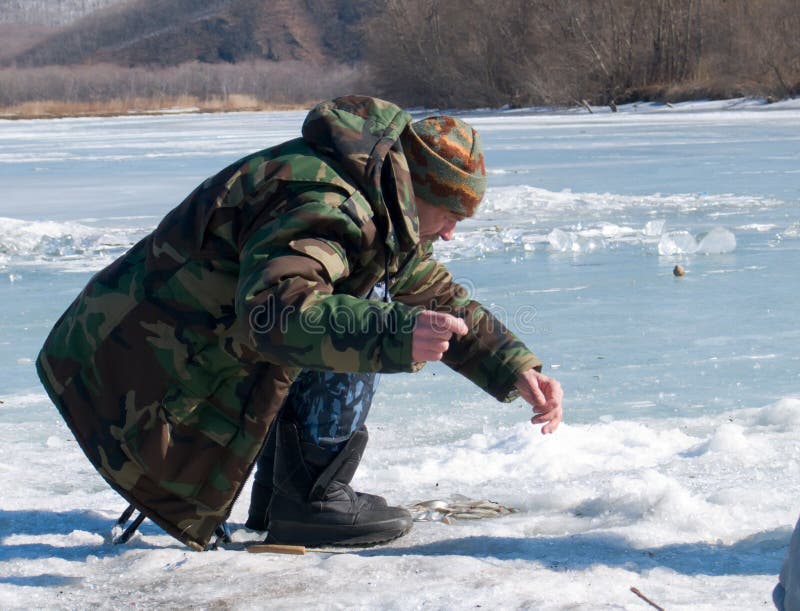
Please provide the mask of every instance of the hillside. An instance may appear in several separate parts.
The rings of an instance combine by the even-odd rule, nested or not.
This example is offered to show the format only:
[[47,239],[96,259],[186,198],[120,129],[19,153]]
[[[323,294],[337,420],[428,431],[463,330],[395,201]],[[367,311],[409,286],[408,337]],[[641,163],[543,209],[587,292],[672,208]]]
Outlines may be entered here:
[[53,33],[24,51],[10,56],[6,62],[22,66],[64,65],[106,62],[125,66],[152,65],[169,66],[193,61],[233,63],[253,59],[307,61],[317,63],[359,60],[361,49],[360,21],[374,3],[370,0],[274,0],[268,3],[261,0],[129,0],[103,10],[97,11]]
[[463,107],[606,104],[611,107],[637,100],[679,101],[689,99],[758,96],[774,100],[800,95],[800,14],[795,0],[661,0],[657,2],[605,0],[502,0],[495,2],[468,0],[0,0],[4,22],[0,20],[0,111],[16,116],[111,112],[184,106],[208,109],[252,109],[284,104],[297,104],[354,91],[367,91],[408,106]]
[[68,25],[102,8],[123,2],[125,0],[0,0],[0,24],[18,24],[54,27]]
[[97,11],[126,0],[0,0],[0,62],[5,62],[9,60],[47,39],[59,30]]

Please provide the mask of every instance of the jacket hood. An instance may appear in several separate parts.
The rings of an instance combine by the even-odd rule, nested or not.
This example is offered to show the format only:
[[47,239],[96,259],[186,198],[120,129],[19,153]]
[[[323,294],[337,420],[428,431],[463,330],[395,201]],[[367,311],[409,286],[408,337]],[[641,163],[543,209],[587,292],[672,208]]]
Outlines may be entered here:
[[347,96],[320,103],[307,116],[302,128],[302,137],[318,152],[333,159],[338,167],[344,170],[366,196],[371,205],[378,223],[383,226],[387,248],[392,255],[410,250],[419,242],[418,219],[408,164],[399,141],[400,135],[412,121],[409,114],[390,102],[366,96]]

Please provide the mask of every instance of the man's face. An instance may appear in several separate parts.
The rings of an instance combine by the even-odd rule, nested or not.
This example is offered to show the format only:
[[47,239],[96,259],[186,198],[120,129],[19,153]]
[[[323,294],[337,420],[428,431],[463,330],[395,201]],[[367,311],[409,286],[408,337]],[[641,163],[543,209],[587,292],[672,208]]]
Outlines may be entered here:
[[416,201],[419,223],[419,230],[421,241],[434,241],[439,238],[448,241],[453,237],[456,228],[456,224],[465,218],[442,206],[436,206],[417,196]]

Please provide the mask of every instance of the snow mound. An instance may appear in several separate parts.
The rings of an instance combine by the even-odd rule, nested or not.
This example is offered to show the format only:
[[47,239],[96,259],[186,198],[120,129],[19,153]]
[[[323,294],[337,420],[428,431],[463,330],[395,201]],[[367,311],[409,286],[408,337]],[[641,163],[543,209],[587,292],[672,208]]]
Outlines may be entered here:
[[764,407],[760,411],[756,419],[756,424],[763,426],[773,426],[784,431],[788,431],[800,429],[800,398],[785,397],[774,403]]

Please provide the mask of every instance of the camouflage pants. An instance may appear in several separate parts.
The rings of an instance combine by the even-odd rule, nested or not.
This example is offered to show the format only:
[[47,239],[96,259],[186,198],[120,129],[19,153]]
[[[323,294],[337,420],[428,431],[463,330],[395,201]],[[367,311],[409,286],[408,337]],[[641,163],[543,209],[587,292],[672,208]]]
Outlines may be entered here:
[[328,371],[305,370],[300,374],[291,387],[283,408],[284,412],[283,417],[288,417],[297,422],[302,440],[335,452],[341,449],[357,429],[363,425],[369,411],[380,375],[373,373],[336,373]]

